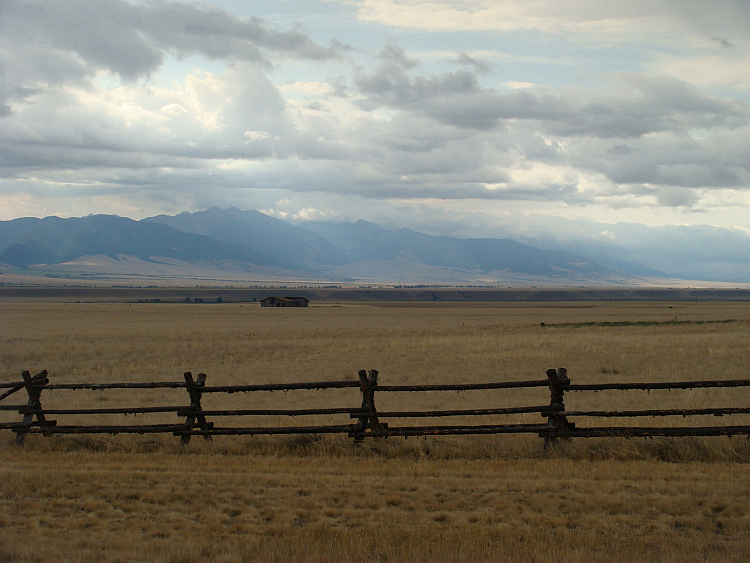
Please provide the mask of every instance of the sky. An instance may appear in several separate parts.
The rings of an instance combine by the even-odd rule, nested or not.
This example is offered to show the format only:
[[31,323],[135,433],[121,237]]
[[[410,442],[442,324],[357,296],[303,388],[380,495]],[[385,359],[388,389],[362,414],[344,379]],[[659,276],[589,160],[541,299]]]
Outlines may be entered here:
[[135,218],[233,206],[292,220],[372,221],[389,228],[410,227],[427,233],[460,236],[510,236],[552,245],[572,241],[650,245],[671,240],[683,250],[703,248],[705,262],[721,248],[730,262],[750,265],[750,2],[743,0],[321,0],[170,2],[158,0],[1,0],[0,5],[0,221],[26,216],[114,214]]

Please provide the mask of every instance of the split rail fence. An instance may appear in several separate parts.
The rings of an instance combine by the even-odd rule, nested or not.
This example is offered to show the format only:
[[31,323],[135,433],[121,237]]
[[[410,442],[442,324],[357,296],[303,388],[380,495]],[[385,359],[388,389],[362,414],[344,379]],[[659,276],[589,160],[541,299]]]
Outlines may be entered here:
[[[539,435],[547,446],[558,439],[617,436],[626,437],[750,435],[750,425],[674,424],[674,420],[749,414],[750,407],[715,407],[672,409],[616,410],[569,410],[565,404],[565,393],[625,391],[682,390],[749,387],[750,379],[639,383],[572,384],[564,368],[546,370],[546,379],[462,384],[398,385],[380,385],[377,370],[359,371],[358,380],[219,386],[206,386],[206,374],[200,373],[195,380],[190,372],[184,373],[184,381],[172,381],[133,383],[50,383],[46,370],[32,377],[28,371],[23,372],[21,381],[0,384],[0,413],[16,412],[22,417],[20,421],[0,422],[0,428],[14,431],[17,445],[23,445],[27,434],[68,434],[171,433],[187,446],[192,436],[202,436],[207,440],[220,435],[321,434],[344,433],[358,442],[370,437],[525,433]],[[532,406],[420,411],[377,411],[375,401],[375,393],[406,393],[463,392],[530,388],[549,389],[549,403]],[[361,405],[326,408],[268,409],[205,409],[201,402],[207,395],[309,390],[327,391],[333,389],[357,389]],[[42,391],[103,391],[115,389],[139,390],[186,389],[188,404],[167,406],[128,406],[101,408],[44,408],[41,399]],[[538,423],[521,422],[505,424],[404,425],[384,422],[384,420],[453,418],[494,417],[537,414],[543,419]],[[97,423],[96,416],[174,414],[178,419],[174,423],[116,424]],[[633,417],[649,417],[669,422],[656,426],[607,426],[583,427],[572,419],[625,419]],[[307,416],[333,420],[348,416],[347,424],[292,425],[292,419]],[[93,417],[93,424],[59,424],[53,416]],[[271,426],[252,425],[251,420],[268,416],[279,417],[290,424]],[[27,404],[8,404],[3,402],[14,394],[26,390]],[[240,426],[220,425],[227,417],[248,422]]]

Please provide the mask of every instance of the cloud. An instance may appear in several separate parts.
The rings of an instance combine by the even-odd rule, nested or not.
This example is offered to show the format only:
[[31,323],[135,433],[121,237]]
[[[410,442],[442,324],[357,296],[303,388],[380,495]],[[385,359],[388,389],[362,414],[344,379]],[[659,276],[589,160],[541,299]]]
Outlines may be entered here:
[[395,43],[390,42],[378,53],[377,57],[382,61],[381,68],[386,69],[391,69],[410,70],[415,68],[419,65],[418,61],[407,56],[404,49]]
[[[193,169],[208,166],[211,160],[263,158],[272,154],[271,138],[283,134],[288,125],[285,119],[285,101],[276,88],[256,66],[249,64],[234,67],[221,74],[188,75],[181,90],[153,88],[145,92],[137,87],[123,87],[107,92],[69,87],[50,90],[31,103],[16,105],[14,114],[6,117],[0,130],[0,174],[7,177],[41,170],[80,169],[91,168],[100,175],[103,167],[126,168],[172,167]],[[264,131],[266,138],[247,138],[246,131]]]
[[720,54],[714,53],[682,54],[681,55],[667,54],[660,55],[646,65],[646,70],[651,73],[670,76],[676,79],[687,82],[695,87],[728,89],[739,94],[750,92],[750,75],[747,71],[750,66],[750,58],[747,54],[747,48],[742,50],[732,51],[729,55],[724,52]]
[[493,90],[480,87],[476,74],[466,70],[430,75],[411,75],[406,72],[415,67],[400,61],[411,61],[401,52],[397,53],[400,58],[389,57],[370,74],[362,73],[355,78],[354,85],[362,97],[355,103],[368,112],[383,106],[395,109],[413,111],[436,119],[443,123],[475,129],[490,129],[496,126],[499,120],[531,117],[548,118],[567,111],[554,97],[539,97],[523,91],[502,95]]
[[[389,40],[372,56],[361,50],[356,68],[340,58],[340,47],[323,47],[299,31],[281,31],[259,19],[243,18],[199,4],[73,0],[64,8],[54,2],[10,0],[0,5],[0,171],[5,193],[64,194],[66,201],[76,196],[173,203],[181,207],[188,201],[241,206],[251,196],[269,208],[280,192],[318,199],[326,195],[363,201],[442,202],[502,207],[505,202],[529,202],[587,209],[671,209],[703,213],[741,199],[750,186],[750,106],[746,101],[704,92],[688,82],[662,73],[617,72],[605,75],[605,83],[552,87],[516,79],[499,84],[486,76],[490,65],[472,55],[487,51],[440,52],[440,63]],[[165,79],[158,70],[166,60],[196,55],[223,63]],[[336,59],[342,75],[330,77],[311,63]],[[305,71],[270,68],[292,57],[305,61]],[[530,17],[527,7],[500,3],[521,19]],[[492,11],[492,3],[463,4]],[[726,50],[703,35],[715,52]],[[423,6],[417,1],[402,6]]]
[[533,88],[539,86],[533,83],[527,82],[510,81],[505,83],[506,88],[511,90],[524,89]]
[[492,73],[492,65],[484,61],[476,59],[463,52],[458,52],[458,58],[453,62],[456,64],[472,67],[478,75],[486,75]]
[[[525,2],[509,0],[355,0],[360,20],[397,27],[445,33],[501,32],[500,38],[510,34],[529,50],[528,42],[548,46],[552,49],[573,54],[567,64],[599,64],[602,60],[592,51],[609,52],[619,64],[628,64],[618,49],[624,46],[632,55],[637,50],[645,66],[657,73],[670,75],[695,85],[716,88],[741,88],[746,92],[750,91],[747,53],[750,48],[750,4],[740,0],[717,3],[710,0],[579,0],[564,2],[553,0],[536,0]],[[588,46],[589,53],[582,53],[582,46]]]
[[[54,184],[87,185],[101,193],[127,191],[126,186],[162,193],[172,190],[212,193],[242,193],[246,189],[338,194],[386,200],[505,201],[544,201],[580,205],[683,207],[697,210],[706,205],[705,189],[744,188],[750,179],[745,104],[705,96],[678,81],[632,75],[616,75],[611,91],[533,89],[501,92],[479,86],[477,77],[467,70],[421,76],[408,54],[393,48],[380,54],[380,64],[369,74],[363,72],[354,77],[349,98],[333,95],[333,86],[322,83],[292,83],[286,90],[316,97],[316,108],[286,100],[264,72],[253,64],[237,64],[220,73],[196,72],[187,75],[181,87],[142,89],[136,85],[104,91],[68,86],[47,91],[29,103],[18,103],[0,131],[0,177],[21,179],[44,178]],[[370,114],[381,107],[397,112],[384,119]],[[707,129],[701,136],[689,135],[697,126]]]
[[[712,189],[726,188],[745,189],[750,185],[750,133],[745,127],[732,132],[722,131],[699,137],[691,137],[683,133],[675,134],[671,132],[647,135],[642,138],[629,140],[625,143],[599,144],[584,140],[568,144],[567,151],[572,166],[579,169],[583,168],[602,173],[615,186],[637,186],[641,185]],[[661,197],[661,203],[668,204],[676,199]]]
[[357,103],[364,110],[373,110],[382,106],[416,112],[455,126],[479,129],[493,129],[503,120],[539,120],[541,128],[552,133],[565,136],[591,135],[604,138],[636,138],[647,134],[668,131],[687,131],[694,128],[740,127],[750,122],[750,105],[743,101],[722,99],[705,94],[684,82],[673,78],[632,73],[622,73],[613,77],[616,87],[607,93],[584,91],[517,90],[504,93],[480,86],[476,75],[466,70],[426,76],[408,74],[405,65],[389,63],[378,66],[371,74],[361,74],[353,81],[362,97]]
[[[212,59],[247,61],[269,65],[271,56],[291,57],[310,60],[340,59],[341,47],[335,43],[325,48],[298,31],[280,31],[258,18],[242,18],[223,10],[202,5],[156,0],[136,4],[121,0],[69,0],[63,3],[52,0],[4,0],[0,12],[0,34],[6,47],[21,52],[20,45],[35,52],[44,51],[47,58],[53,56],[65,60],[76,74],[89,74],[99,69],[108,70],[129,81],[148,76],[163,64],[167,55],[184,57],[196,54]],[[32,65],[36,62],[32,55],[25,62]]]
[[459,2],[452,0],[359,0],[356,4],[358,8],[358,16],[361,20],[394,26],[432,30],[502,30],[539,30],[547,32],[581,34],[614,41],[630,38],[635,34],[649,36],[657,31],[666,37],[678,29],[691,28],[704,35],[706,30],[717,30],[711,35],[725,37],[728,32],[742,38],[750,21],[750,9],[745,1],[735,0],[717,4],[709,0],[612,0],[605,2],[594,0],[578,0],[571,2],[561,2],[554,0],[532,0],[525,2],[510,0],[463,0]]
[[716,42],[722,46],[722,47],[729,48],[733,48],[734,44],[729,41],[728,39],[720,37],[711,37],[711,40]]

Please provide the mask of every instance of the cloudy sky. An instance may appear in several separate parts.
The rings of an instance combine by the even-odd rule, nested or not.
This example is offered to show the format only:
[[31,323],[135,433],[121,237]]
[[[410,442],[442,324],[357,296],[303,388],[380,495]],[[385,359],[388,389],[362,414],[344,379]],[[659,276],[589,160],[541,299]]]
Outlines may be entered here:
[[158,0],[1,0],[0,5],[0,220],[31,216],[113,213],[134,218],[233,205],[292,219],[370,220],[384,225],[461,236],[501,236],[509,233],[553,239],[574,235],[589,239],[634,236],[632,231],[714,233],[747,242],[750,231],[750,2],[744,0],[315,0],[170,2]]

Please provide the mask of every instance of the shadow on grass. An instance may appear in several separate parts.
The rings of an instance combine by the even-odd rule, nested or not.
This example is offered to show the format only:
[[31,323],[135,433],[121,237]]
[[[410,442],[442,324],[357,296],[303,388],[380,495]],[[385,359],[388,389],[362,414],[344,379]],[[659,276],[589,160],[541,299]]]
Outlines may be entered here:
[[436,437],[372,439],[356,444],[346,436],[309,434],[297,436],[269,437],[216,438],[210,442],[195,440],[185,447],[181,446],[178,440],[170,436],[30,436],[23,448],[18,448],[11,439],[5,440],[2,447],[11,456],[13,451],[44,452],[73,452],[193,455],[358,458],[460,460],[506,460],[560,458],[575,460],[651,460],[679,463],[715,461],[719,462],[750,463],[750,439],[745,437],[611,438],[593,438],[559,441],[545,451],[542,438],[515,436]]

